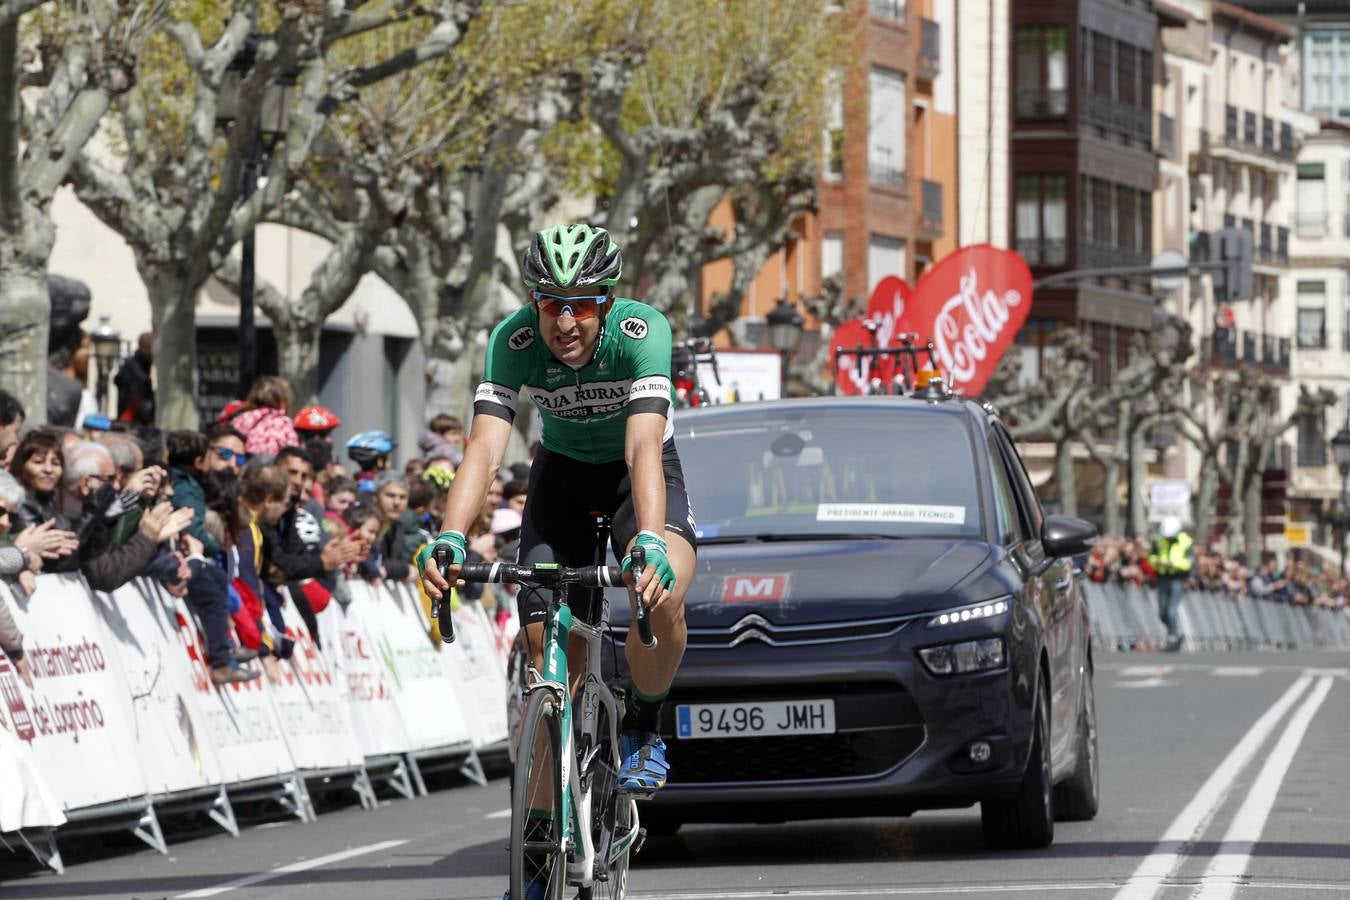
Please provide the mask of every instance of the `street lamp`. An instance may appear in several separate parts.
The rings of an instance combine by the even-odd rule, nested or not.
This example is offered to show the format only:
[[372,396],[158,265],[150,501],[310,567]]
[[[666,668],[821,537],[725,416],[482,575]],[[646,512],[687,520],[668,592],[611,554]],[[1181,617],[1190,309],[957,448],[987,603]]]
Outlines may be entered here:
[[[266,85],[257,120],[244,126],[253,129],[242,175],[241,200],[246,202],[258,187],[260,171],[267,155],[286,132],[297,80],[296,73],[286,73]],[[239,365],[239,396],[246,395],[256,378],[257,364],[257,348],[255,318],[255,231],[251,227],[241,240],[241,258],[238,296],[240,305],[238,335],[240,344]],[[224,72],[217,101],[216,124],[230,131],[237,124],[243,83],[255,64],[260,35],[253,32],[244,42],[240,50]],[[253,19],[256,27],[256,3]]]
[[107,316],[100,316],[100,323],[90,336],[98,370],[96,390],[99,412],[107,413],[106,403],[109,379],[121,356],[121,336],[119,331],[111,326]]
[[782,396],[787,397],[788,371],[789,356],[797,350],[801,340],[805,321],[793,303],[784,296],[766,317],[769,333],[769,344],[782,355]]
[[1347,478],[1350,474],[1350,410],[1347,410],[1347,424],[1334,435],[1330,442],[1336,464],[1341,476],[1341,485],[1340,514],[1337,521],[1341,546],[1340,572],[1343,577],[1346,571],[1346,534],[1347,526],[1350,522],[1347,518]]

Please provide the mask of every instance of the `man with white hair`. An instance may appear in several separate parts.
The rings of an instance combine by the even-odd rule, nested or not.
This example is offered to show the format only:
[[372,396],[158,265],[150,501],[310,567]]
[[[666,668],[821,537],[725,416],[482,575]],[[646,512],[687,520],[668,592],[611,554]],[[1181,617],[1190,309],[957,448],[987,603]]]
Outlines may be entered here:
[[143,513],[135,533],[122,543],[114,539],[114,522],[106,518],[117,497],[114,483],[116,467],[112,456],[106,448],[94,442],[80,441],[65,451],[65,484],[67,508],[75,510],[71,518],[78,522],[76,529],[80,539],[81,570],[92,589],[111,592],[145,571],[157,555],[159,544],[179,534],[192,521],[192,511],[188,509],[175,512],[170,503],[162,502]]
[[1161,523],[1159,536],[1154,539],[1153,550],[1147,560],[1157,574],[1157,584],[1159,616],[1168,633],[1164,650],[1176,650],[1180,648],[1181,638],[1178,615],[1184,584],[1192,569],[1193,551],[1193,538],[1183,530],[1180,518],[1168,515]]

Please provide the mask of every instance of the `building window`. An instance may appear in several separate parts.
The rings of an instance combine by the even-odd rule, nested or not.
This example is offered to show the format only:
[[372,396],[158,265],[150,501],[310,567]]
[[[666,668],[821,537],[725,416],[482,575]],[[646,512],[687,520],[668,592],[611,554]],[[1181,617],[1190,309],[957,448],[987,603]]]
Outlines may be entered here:
[[1350,119],[1350,29],[1317,29],[1308,29],[1304,35],[1304,92],[1306,108],[1313,113],[1341,119]]
[[869,0],[870,12],[872,16],[891,20],[897,22],[903,22],[905,18],[905,0]]
[[1300,467],[1321,467],[1327,465],[1327,442],[1322,414],[1307,413],[1299,417],[1297,426],[1298,432],[1297,463]]
[[827,74],[825,85],[825,124],[823,136],[823,172],[826,180],[837,180],[842,177],[844,161],[843,73],[838,70],[834,70]]
[[900,73],[874,66],[869,77],[869,170],[871,183],[900,187],[904,185],[905,177],[906,115],[905,88],[904,76]]
[[1016,188],[1016,249],[1030,265],[1062,266],[1067,260],[1067,176],[1051,174],[1024,174],[1017,177]]
[[897,275],[902,279],[906,277],[905,258],[905,243],[902,239],[873,234],[869,239],[868,271],[869,283],[868,291],[869,295],[881,279],[890,275]]
[[1299,237],[1314,238],[1325,236],[1327,228],[1325,168],[1323,163],[1298,163],[1297,168],[1297,203],[1295,227]]
[[1017,116],[1023,118],[1063,117],[1067,110],[1067,29],[1063,27],[1043,27],[1032,26],[1017,28]]
[[1326,287],[1324,281],[1298,281],[1297,286],[1297,342],[1299,348],[1317,349],[1326,348]]
[[843,273],[843,233],[839,231],[829,231],[824,233],[822,241],[821,275],[823,280]]

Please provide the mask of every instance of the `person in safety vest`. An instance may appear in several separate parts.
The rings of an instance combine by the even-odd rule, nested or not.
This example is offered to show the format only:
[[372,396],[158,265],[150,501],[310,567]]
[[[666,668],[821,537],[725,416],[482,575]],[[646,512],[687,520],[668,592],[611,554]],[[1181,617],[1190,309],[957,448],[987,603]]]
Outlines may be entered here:
[[1193,563],[1193,538],[1183,530],[1179,517],[1169,516],[1161,523],[1159,536],[1154,539],[1153,550],[1147,560],[1157,574],[1159,617],[1169,633],[1165,649],[1172,650],[1179,649],[1181,642],[1178,614],[1184,584],[1191,571]]

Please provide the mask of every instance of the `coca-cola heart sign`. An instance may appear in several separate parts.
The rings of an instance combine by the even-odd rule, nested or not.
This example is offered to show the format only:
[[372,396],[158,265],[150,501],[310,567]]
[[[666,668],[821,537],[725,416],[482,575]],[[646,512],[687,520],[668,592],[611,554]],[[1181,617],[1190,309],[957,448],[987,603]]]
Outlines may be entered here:
[[[964,396],[978,396],[1029,314],[1033,295],[1030,269],[1017,253],[983,244],[961,248],[943,259],[922,277],[912,291],[894,275],[881,280],[870,298],[867,320],[874,323],[876,342],[864,338],[864,346],[893,346],[893,335],[909,332],[919,334],[919,344],[931,337],[942,373],[951,388]],[[842,358],[837,378],[840,389],[846,393],[858,393],[867,380],[858,378],[855,364],[844,371],[852,356]],[[849,347],[869,330],[859,321],[841,324],[834,342]],[[889,368],[883,383],[889,383]]]

